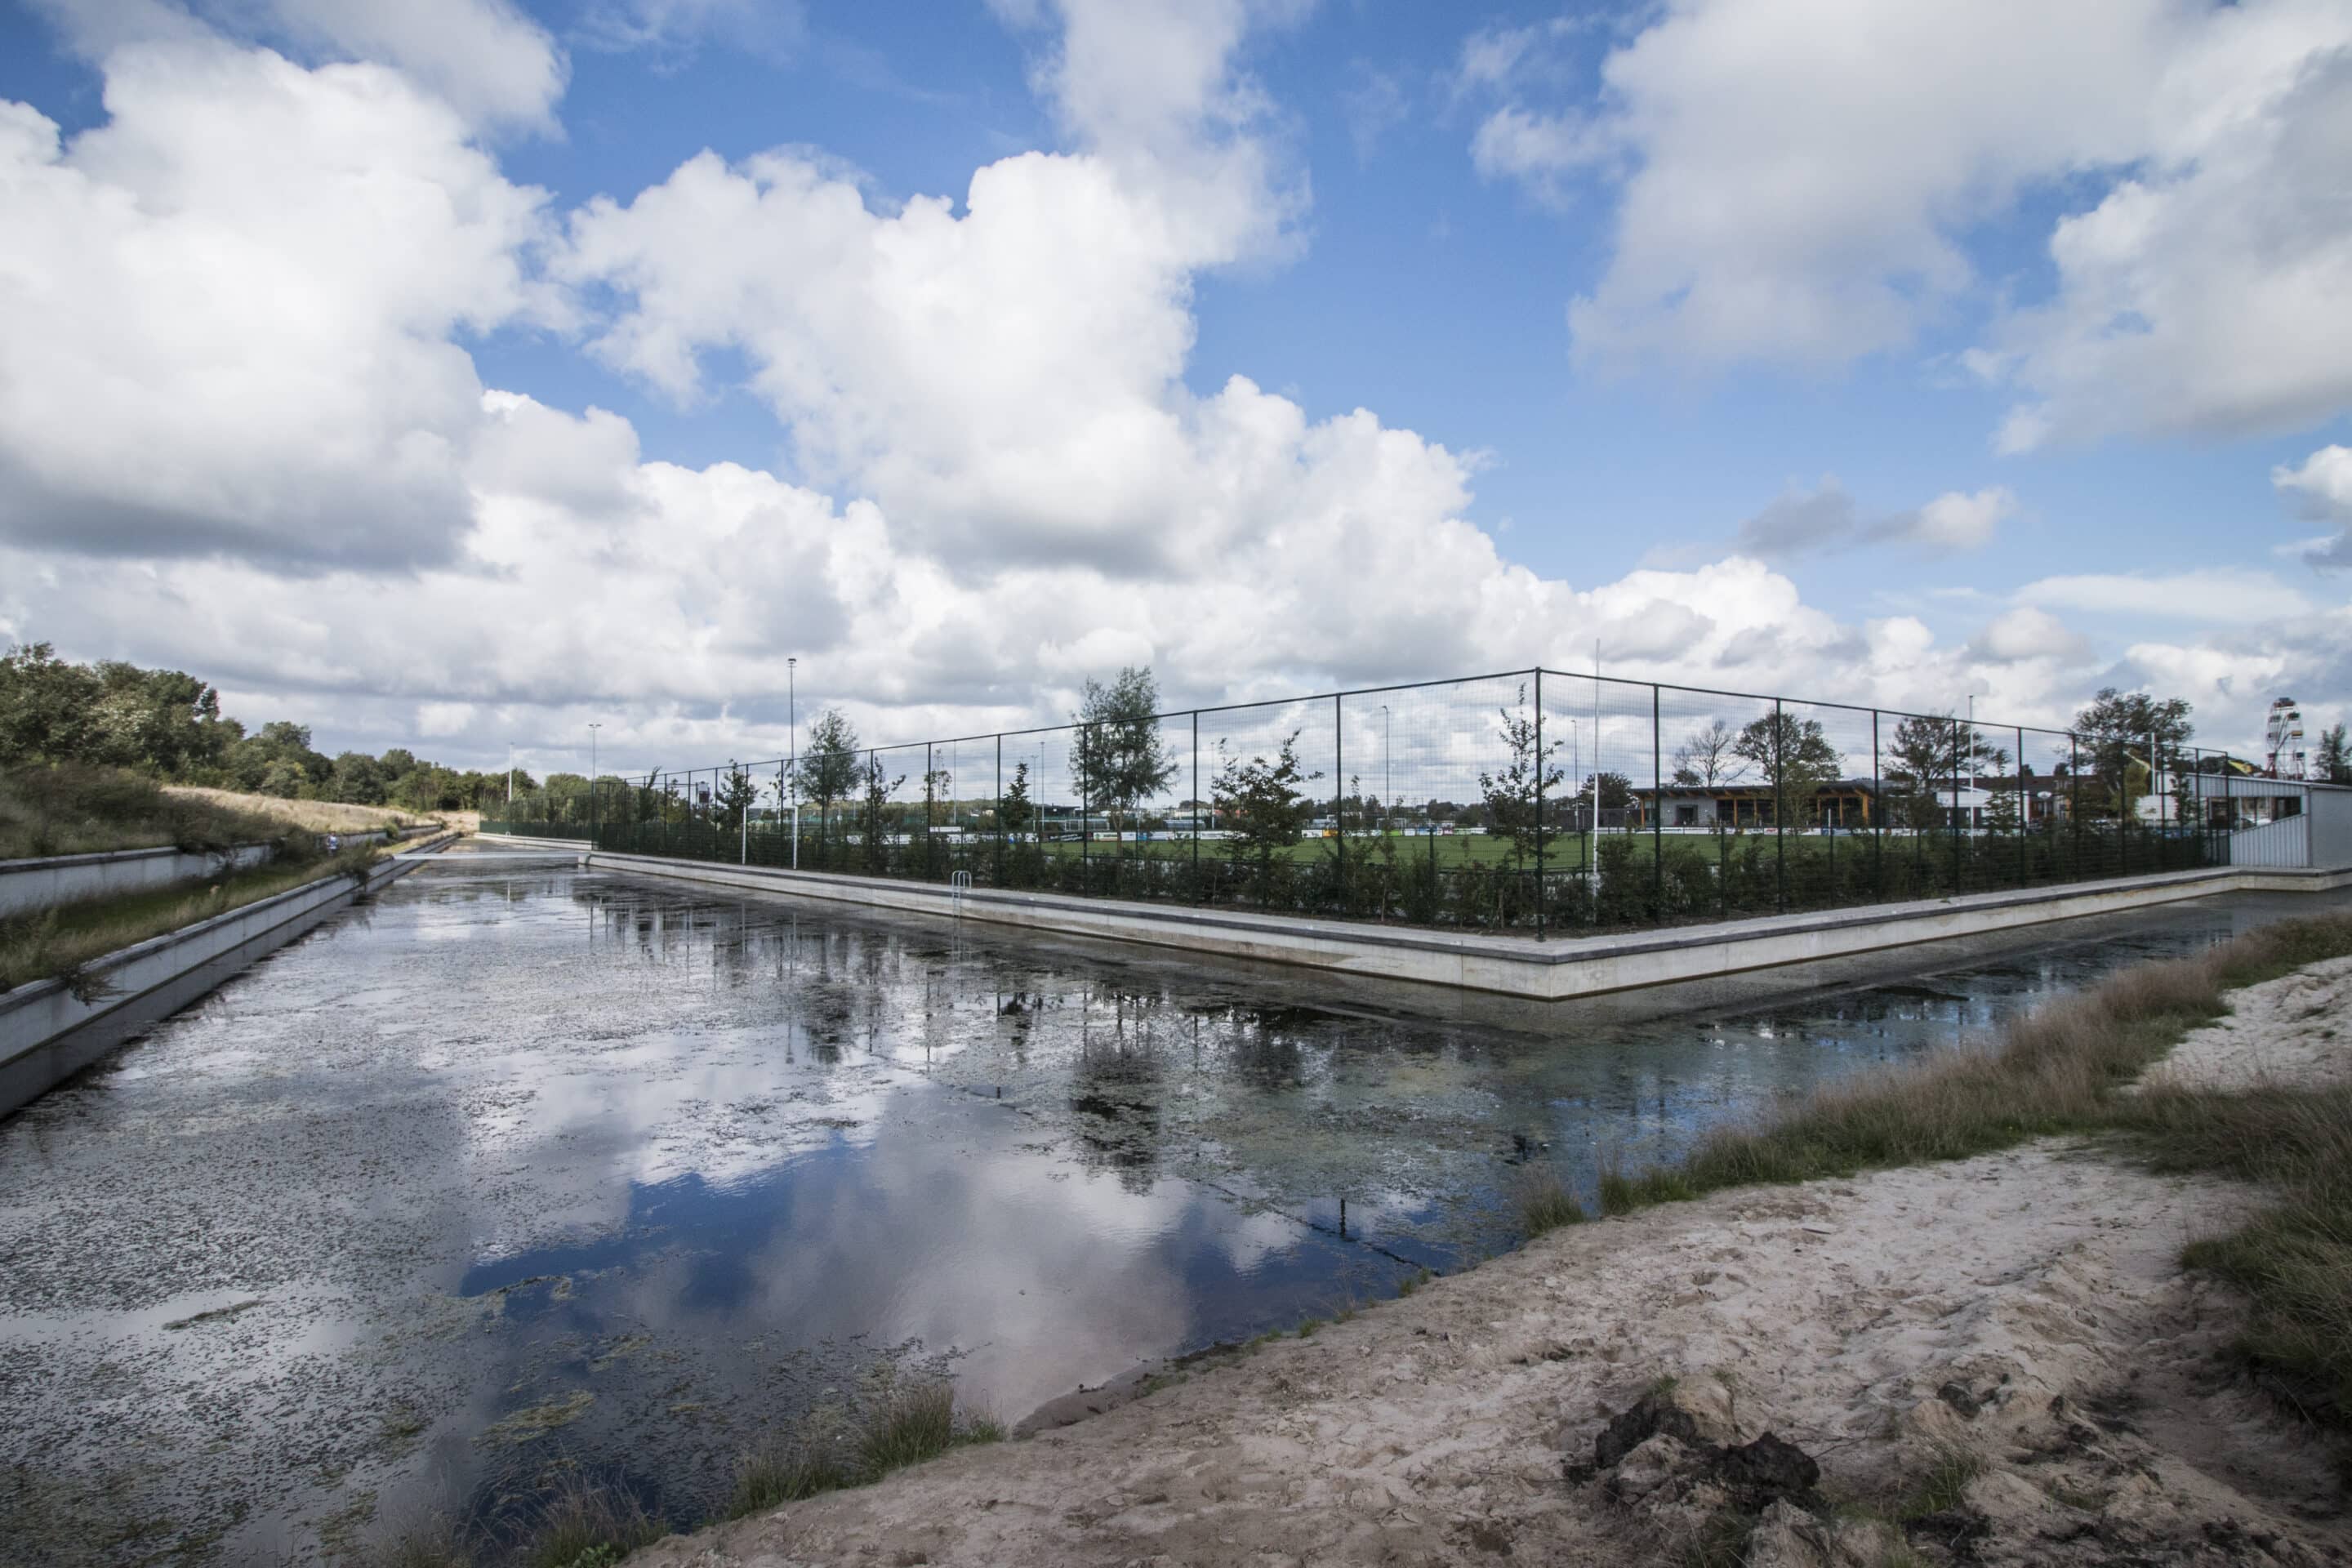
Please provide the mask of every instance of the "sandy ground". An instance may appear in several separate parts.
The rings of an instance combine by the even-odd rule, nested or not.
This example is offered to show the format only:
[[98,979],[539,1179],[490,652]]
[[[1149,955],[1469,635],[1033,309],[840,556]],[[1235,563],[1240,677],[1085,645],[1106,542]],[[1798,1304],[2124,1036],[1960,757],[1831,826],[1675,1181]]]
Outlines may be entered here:
[[[1756,1189],[1573,1228],[1339,1324],[1213,1365],[1144,1398],[1025,1440],[960,1452],[890,1480],[667,1542],[630,1560],[653,1564],[1306,1564],[1701,1561],[1772,1564],[1937,1563],[2132,1564],[2352,1563],[2352,1530],[2336,1454],[2292,1424],[2221,1354],[2240,1317],[2236,1298],[2178,1266],[2183,1242],[2231,1223],[2258,1195],[2221,1184],[2157,1177],[2086,1149],[2044,1144],[1968,1162],[1794,1188]],[[2345,1070],[2334,1021],[2352,1015],[2352,961],[2242,993],[2236,1016],[2185,1043],[2167,1070],[2204,1081],[2328,1077]],[[1803,1452],[1756,1444],[1768,1430]],[[1615,1416],[1620,1441],[1595,1452]]]

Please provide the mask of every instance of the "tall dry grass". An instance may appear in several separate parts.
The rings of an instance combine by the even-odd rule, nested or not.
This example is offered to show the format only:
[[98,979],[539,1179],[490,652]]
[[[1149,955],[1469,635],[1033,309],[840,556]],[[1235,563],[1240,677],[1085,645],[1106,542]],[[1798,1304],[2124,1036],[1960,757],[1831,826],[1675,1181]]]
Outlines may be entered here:
[[275,840],[299,825],[248,807],[262,798],[212,792],[183,793],[165,789],[144,776],[110,768],[62,764],[14,769],[0,776],[0,860],[173,846],[194,850],[222,850],[233,845]]
[[165,785],[161,787],[166,795],[204,804],[313,833],[361,833],[422,825],[437,819],[394,808],[320,801],[292,800],[187,785]]

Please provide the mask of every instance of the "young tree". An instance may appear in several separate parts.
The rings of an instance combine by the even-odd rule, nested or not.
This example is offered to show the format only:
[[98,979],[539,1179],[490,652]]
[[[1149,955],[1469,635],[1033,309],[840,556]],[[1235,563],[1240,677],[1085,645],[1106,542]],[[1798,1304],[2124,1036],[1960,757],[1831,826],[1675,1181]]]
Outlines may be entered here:
[[1793,824],[1801,827],[1811,804],[1820,789],[1838,777],[1840,757],[1820,721],[1781,711],[1760,717],[1741,729],[1734,748],[1737,754],[1758,766],[1772,792],[1773,819],[1776,829]]
[[719,826],[731,832],[740,831],[744,824],[745,815],[757,797],[758,791],[748,772],[731,761],[716,795],[716,803],[719,815]]
[[1269,879],[1275,853],[1298,842],[1316,805],[1297,786],[1323,776],[1304,772],[1296,753],[1297,731],[1282,742],[1273,761],[1260,754],[1244,763],[1238,756],[1225,757],[1213,781],[1213,800],[1218,820],[1233,831],[1232,850],[1236,861],[1257,860],[1262,882]]
[[926,827],[947,826],[951,821],[953,811],[953,779],[951,771],[935,768],[923,774]]
[[1526,686],[1519,687],[1517,710],[1499,709],[1500,724],[1497,733],[1509,752],[1510,762],[1498,773],[1481,772],[1479,778],[1488,831],[1507,833],[1521,861],[1538,852],[1540,838],[1539,803],[1556,791],[1566,773],[1553,760],[1566,742],[1556,740],[1538,744],[1539,722],[1526,710]]
[[2322,781],[2337,784],[2352,784],[2352,744],[2347,744],[2347,726],[2340,721],[2332,728],[2320,732],[2317,749],[2314,759],[2316,774]]
[[827,708],[810,725],[807,746],[797,762],[796,777],[801,792],[819,805],[821,822],[827,821],[832,806],[848,799],[859,781],[858,738],[853,726],[837,709]]
[[2180,698],[2159,700],[2145,692],[2123,693],[2112,687],[2102,689],[2075,719],[2074,731],[2084,770],[2098,779],[2112,811],[2121,819],[2131,816],[2139,794],[2161,765],[2160,755],[2184,745],[2193,733],[2190,704]]
[[1016,763],[1015,773],[999,805],[998,820],[1004,832],[1016,837],[1028,831],[1035,814],[1030,795],[1029,767],[1026,762]]
[[1085,684],[1070,759],[1072,773],[1084,791],[1088,807],[1110,813],[1116,829],[1121,816],[1162,788],[1174,777],[1178,766],[1161,734],[1157,719],[1159,695],[1151,670],[1127,667],[1108,688],[1089,679]]
[[905,774],[890,779],[877,756],[869,755],[862,773],[865,800],[864,831],[867,861],[871,868],[879,869],[885,862],[885,816],[891,795],[905,782]]
[[1738,752],[1738,734],[1719,717],[1688,734],[1674,753],[1674,783],[1710,789],[1739,781],[1748,769]]

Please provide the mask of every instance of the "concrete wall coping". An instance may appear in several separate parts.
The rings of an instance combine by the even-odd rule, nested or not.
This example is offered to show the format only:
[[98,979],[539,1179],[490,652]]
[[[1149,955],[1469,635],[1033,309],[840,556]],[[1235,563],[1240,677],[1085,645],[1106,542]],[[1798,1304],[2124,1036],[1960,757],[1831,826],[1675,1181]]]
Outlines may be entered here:
[[174,845],[110,851],[87,852],[70,855],[0,860],[0,877],[82,866],[115,863],[184,854],[226,855],[238,851],[271,847],[268,841],[233,844],[221,849],[188,850]]

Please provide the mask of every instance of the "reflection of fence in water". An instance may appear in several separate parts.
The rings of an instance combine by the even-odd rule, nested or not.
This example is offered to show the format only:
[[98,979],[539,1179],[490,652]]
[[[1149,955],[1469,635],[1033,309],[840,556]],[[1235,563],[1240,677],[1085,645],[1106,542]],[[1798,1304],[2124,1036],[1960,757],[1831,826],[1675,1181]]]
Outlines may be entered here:
[[[2227,753],[2121,738],[1536,670],[1181,711],[1118,725],[1068,725],[860,750],[811,800],[812,757],[652,772],[639,781],[599,780],[590,801],[541,799],[522,828],[590,829],[600,847],[828,871],[1417,923],[1533,931],[1616,929],[2153,874],[2217,865],[2310,865],[2326,836],[2292,823],[2330,795],[2352,814],[2352,792],[2253,777]],[[1255,795],[1290,813],[1296,842],[1270,845],[1249,831],[1247,774],[1294,759],[1288,795]]]

